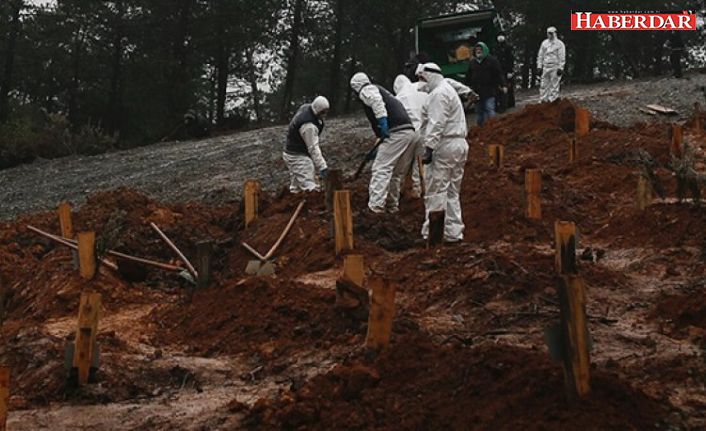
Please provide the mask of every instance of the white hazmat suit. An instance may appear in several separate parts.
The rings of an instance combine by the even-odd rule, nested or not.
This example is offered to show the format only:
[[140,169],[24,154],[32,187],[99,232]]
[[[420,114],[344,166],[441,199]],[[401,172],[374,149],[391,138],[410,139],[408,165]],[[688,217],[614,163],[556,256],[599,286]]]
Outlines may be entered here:
[[537,60],[537,68],[542,70],[540,89],[540,102],[553,101],[559,98],[560,84],[565,64],[565,45],[556,35],[556,28],[550,26],[547,30],[547,38],[542,43],[539,50]]
[[[397,98],[404,106],[412,122],[417,134],[412,144],[413,148],[412,173],[412,182],[413,194],[417,197],[421,197],[421,182],[418,164],[416,162],[416,156],[422,156],[424,147],[421,137],[422,115],[423,108],[428,98],[428,94],[424,92],[418,91],[417,86],[412,83],[405,75],[398,75],[393,84],[393,90]],[[396,188],[400,188],[406,174],[392,178]]]
[[460,198],[460,191],[469,147],[466,141],[467,127],[464,110],[456,90],[442,77],[438,64],[426,63],[419,77],[426,82],[430,93],[426,108],[426,120],[422,130],[423,140],[427,151],[432,150],[431,162],[426,167],[426,193],[425,200],[426,216],[422,231],[423,238],[427,238],[429,230],[429,212],[445,210],[444,241],[455,242],[463,240],[464,228]]
[[[412,146],[416,133],[412,124],[401,103],[385,90],[371,83],[367,75],[363,73],[356,73],[351,79],[350,83],[351,87],[365,107],[371,123],[384,121],[385,126],[390,120],[387,138],[378,134],[383,141],[379,146],[373,164],[369,190],[368,208],[375,213],[389,212],[394,213],[399,210],[399,200],[401,180],[408,171],[414,155],[414,150]],[[403,112],[387,112],[391,109]],[[392,181],[395,177],[399,181]]]
[[[424,152],[424,146],[421,134],[426,121],[426,110],[425,106],[428,99],[428,88],[426,82],[421,81],[413,83],[404,75],[398,75],[394,81],[393,88],[397,98],[403,103],[412,121],[419,138],[413,145],[415,145],[415,156],[421,156]],[[451,78],[445,78],[445,81],[456,91],[459,96],[466,98],[477,97],[471,88]],[[421,195],[421,179],[418,164],[413,160],[412,167],[412,186],[414,195],[418,197]],[[417,75],[423,71],[423,64],[420,64],[415,72]]]
[[[319,186],[315,178],[315,171],[322,173],[327,171],[327,164],[322,154],[319,143],[320,128],[314,122],[320,122],[323,129],[322,118],[329,109],[329,102],[325,97],[319,96],[309,105],[303,105],[297,113],[290,124],[290,133],[297,133],[306,146],[306,152],[291,150],[293,137],[288,136],[288,142],[283,153],[283,159],[290,174],[290,192],[295,193],[319,190]],[[309,113],[301,111],[311,109],[313,115],[297,123],[298,118]],[[299,141],[298,137],[293,138]],[[297,130],[293,130],[296,126]]]

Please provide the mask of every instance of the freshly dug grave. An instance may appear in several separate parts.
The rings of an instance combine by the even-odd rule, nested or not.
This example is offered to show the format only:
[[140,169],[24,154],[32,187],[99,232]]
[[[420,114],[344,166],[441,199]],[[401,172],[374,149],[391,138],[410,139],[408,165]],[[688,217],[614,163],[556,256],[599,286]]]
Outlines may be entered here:
[[366,362],[362,354],[338,366],[328,373],[313,378],[302,387],[284,393],[275,400],[261,400],[249,411],[245,422],[249,429],[297,429],[416,430],[520,429],[553,430],[576,429],[661,429],[665,424],[670,413],[666,407],[633,389],[613,375],[601,370],[594,371],[592,395],[577,405],[569,406],[564,398],[561,368],[557,364],[551,363],[546,353],[488,344],[472,348],[440,347],[419,336],[409,336],[399,340],[372,363]]
[[264,277],[260,278],[252,277],[239,282],[233,282],[221,289],[197,291],[189,303],[166,304],[153,312],[150,319],[160,322],[164,330],[157,335],[156,343],[183,346],[191,353],[207,356],[248,352],[257,352],[263,359],[272,359],[291,354],[299,348],[327,350],[334,343],[346,343],[364,333],[361,322],[352,319],[334,309],[335,293],[333,289],[325,289],[290,281]]

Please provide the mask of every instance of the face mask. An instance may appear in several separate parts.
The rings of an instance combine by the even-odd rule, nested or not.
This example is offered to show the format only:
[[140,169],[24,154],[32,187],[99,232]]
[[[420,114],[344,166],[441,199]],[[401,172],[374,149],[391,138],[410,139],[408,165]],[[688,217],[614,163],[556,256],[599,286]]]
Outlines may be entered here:
[[497,39],[499,43],[503,43],[505,40],[505,36],[498,36]]

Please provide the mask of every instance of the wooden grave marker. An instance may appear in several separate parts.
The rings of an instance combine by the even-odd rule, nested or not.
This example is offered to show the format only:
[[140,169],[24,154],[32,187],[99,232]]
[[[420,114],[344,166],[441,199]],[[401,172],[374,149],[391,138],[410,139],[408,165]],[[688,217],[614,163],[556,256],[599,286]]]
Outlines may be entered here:
[[259,198],[261,187],[260,182],[256,180],[251,179],[244,182],[243,191],[245,226],[247,228],[258,218],[259,204]]
[[359,287],[363,287],[365,277],[364,260],[362,255],[351,255],[353,254],[344,256],[343,269],[343,276],[352,282]]
[[584,108],[576,108],[575,113],[575,137],[581,137],[585,136],[589,133],[590,125],[590,111]]
[[78,242],[79,270],[81,276],[85,279],[90,280],[94,278],[97,271],[97,264],[95,242],[95,232],[91,231],[86,232],[79,232],[77,236]]
[[648,179],[643,175],[638,175],[637,198],[637,208],[640,210],[644,210],[651,204],[652,200],[652,190],[651,185]]
[[575,275],[567,275],[560,278],[558,288],[560,304],[561,328],[563,351],[563,365],[566,393],[569,401],[574,401],[588,394],[591,390],[590,381],[589,335],[587,325],[585,284],[582,277]]
[[394,318],[395,310],[395,298],[396,286],[388,280],[378,277],[372,277],[369,282],[372,293],[368,323],[368,330],[365,345],[368,348],[378,351],[388,346],[390,340]]
[[334,191],[334,221],[335,247],[336,256],[344,252],[353,250],[354,246],[353,233],[353,227],[351,203],[351,194],[349,190]]
[[[61,235],[63,237],[69,239],[74,239],[75,234],[74,232],[72,220],[72,210],[71,205],[67,202],[63,202],[59,204],[57,212],[58,213]],[[73,265],[74,269],[78,269],[78,252],[75,250],[71,250]]]
[[541,200],[540,195],[542,186],[541,175],[541,169],[527,169],[525,173],[525,192],[528,218],[533,219],[541,219],[542,215],[541,208]]
[[99,293],[85,292],[81,295],[78,319],[78,325],[75,342],[73,363],[73,367],[77,368],[78,384],[81,385],[88,383],[91,367],[94,362],[94,348],[96,345],[96,340],[101,304],[101,296]]
[[555,268],[558,274],[577,274],[576,257],[576,250],[577,246],[576,235],[576,226],[574,222],[566,221],[556,221],[554,226],[555,238]]
[[579,152],[578,143],[576,138],[572,138],[569,143],[569,158],[568,158],[570,163],[574,163],[578,161],[579,156]]
[[505,146],[501,145],[492,144],[488,146],[488,155],[489,165],[494,168],[499,169],[503,167],[504,155],[504,147]]

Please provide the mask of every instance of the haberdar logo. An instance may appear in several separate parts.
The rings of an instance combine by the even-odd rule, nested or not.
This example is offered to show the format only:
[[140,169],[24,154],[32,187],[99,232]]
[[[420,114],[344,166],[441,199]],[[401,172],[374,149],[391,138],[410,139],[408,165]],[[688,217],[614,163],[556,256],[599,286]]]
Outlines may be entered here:
[[584,11],[582,12],[572,12],[571,17],[571,29],[579,31],[626,30],[663,30],[667,31],[674,30],[697,30],[697,15],[691,11],[673,12],[595,12]]

